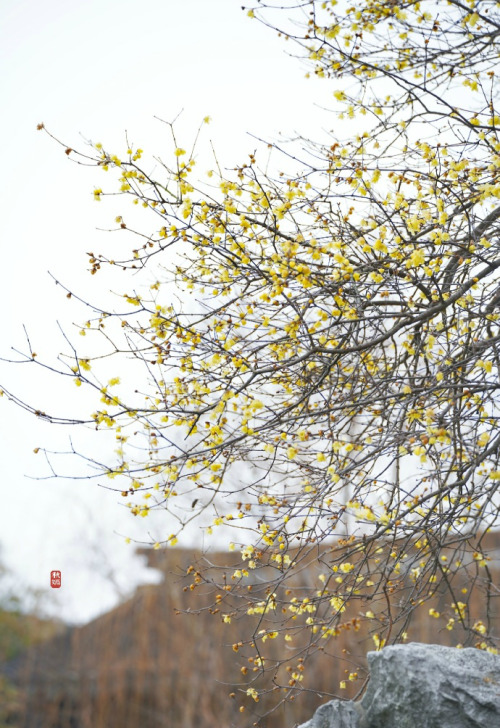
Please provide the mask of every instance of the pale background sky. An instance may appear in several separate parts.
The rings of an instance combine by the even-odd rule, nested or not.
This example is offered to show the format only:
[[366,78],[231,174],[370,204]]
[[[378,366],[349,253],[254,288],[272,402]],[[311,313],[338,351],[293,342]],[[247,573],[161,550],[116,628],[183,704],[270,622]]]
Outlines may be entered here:
[[[148,152],[168,157],[169,151],[165,129],[154,117],[171,120],[183,109],[177,128],[181,145],[188,148],[204,115],[213,117],[200,144],[199,174],[212,165],[209,141],[213,141],[220,162],[230,167],[245,160],[257,145],[247,132],[272,140],[302,132],[314,138],[335,124],[334,118],[314,105],[330,106],[332,90],[326,82],[305,78],[305,67],[285,54],[296,50],[245,14],[238,0],[44,0],[2,0],[0,6],[1,100],[1,196],[0,237],[2,249],[1,283],[2,301],[0,356],[11,357],[11,347],[24,348],[23,323],[40,358],[56,356],[63,347],[56,321],[67,329],[86,318],[48,277],[48,269],[72,289],[91,296],[95,280],[86,273],[88,250],[104,248],[106,240],[95,228],[109,226],[113,218],[111,207],[93,201],[92,190],[103,183],[101,171],[73,166],[60,148],[35,129],[40,121],[69,146],[82,146],[82,138],[99,141],[116,150],[125,148],[125,136]],[[124,536],[148,540],[146,521],[137,522],[120,505],[117,496],[98,487],[95,482],[63,480],[32,480],[48,472],[40,455],[33,454],[34,447],[67,448],[69,434],[34,419],[5,400],[0,400],[0,558],[12,570],[19,592],[29,587],[41,589],[41,603],[46,611],[74,622],[88,619],[116,604],[118,593],[127,594],[142,580],[151,579]],[[60,390],[60,382],[40,377],[34,367],[10,366],[0,362],[0,383],[38,406],[38,401],[54,403],[55,414],[68,414],[68,395]],[[63,588],[59,591],[48,588],[50,570],[62,570]],[[79,463],[73,461],[65,469],[79,475]]]

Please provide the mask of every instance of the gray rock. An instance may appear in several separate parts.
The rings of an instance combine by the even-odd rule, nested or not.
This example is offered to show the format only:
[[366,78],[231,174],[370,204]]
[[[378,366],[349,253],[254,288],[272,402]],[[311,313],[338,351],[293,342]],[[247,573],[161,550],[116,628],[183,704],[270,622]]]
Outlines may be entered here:
[[368,653],[368,661],[370,669],[370,681],[362,700],[358,702],[334,700],[320,707],[309,722],[300,728],[493,728],[500,727],[500,657],[473,648],[461,649],[415,643],[405,645],[390,646],[381,651]]
[[299,727],[302,728],[357,728],[359,724],[358,722],[359,716],[359,704],[349,701],[332,700],[318,708],[311,720]]

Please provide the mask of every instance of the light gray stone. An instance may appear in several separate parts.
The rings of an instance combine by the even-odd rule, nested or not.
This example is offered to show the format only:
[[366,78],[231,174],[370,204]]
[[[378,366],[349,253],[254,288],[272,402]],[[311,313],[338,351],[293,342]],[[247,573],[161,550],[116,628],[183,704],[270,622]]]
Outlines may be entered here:
[[306,723],[299,728],[357,728],[359,715],[359,704],[349,701],[332,700],[318,708],[313,717]]
[[320,707],[309,722],[300,728],[493,728],[500,727],[500,657],[473,648],[461,649],[415,643],[404,645],[390,646],[381,651],[368,653],[368,661],[370,669],[370,681],[362,700],[358,702],[334,700]]

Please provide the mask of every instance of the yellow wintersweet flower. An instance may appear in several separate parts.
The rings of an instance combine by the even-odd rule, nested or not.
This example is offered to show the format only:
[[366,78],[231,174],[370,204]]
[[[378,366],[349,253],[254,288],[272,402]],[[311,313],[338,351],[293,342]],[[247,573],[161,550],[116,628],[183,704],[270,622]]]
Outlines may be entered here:
[[488,442],[490,438],[490,437],[488,433],[482,433],[479,437],[477,441],[477,443],[480,447],[484,447]]
[[410,258],[406,263],[406,267],[408,268],[412,267],[416,267],[424,263],[425,259],[425,253],[422,248],[416,250],[411,254]]
[[339,568],[343,573],[347,573],[351,572],[355,568],[353,564],[352,564],[348,562],[341,564]]

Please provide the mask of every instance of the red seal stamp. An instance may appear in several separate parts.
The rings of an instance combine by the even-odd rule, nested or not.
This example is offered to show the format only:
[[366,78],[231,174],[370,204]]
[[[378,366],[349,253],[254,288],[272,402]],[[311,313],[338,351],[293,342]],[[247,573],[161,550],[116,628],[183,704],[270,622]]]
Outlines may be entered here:
[[50,584],[52,588],[60,588],[61,586],[61,571],[55,570],[54,570],[50,572]]

